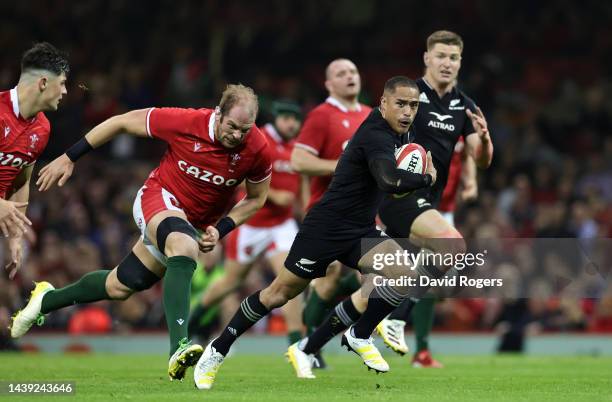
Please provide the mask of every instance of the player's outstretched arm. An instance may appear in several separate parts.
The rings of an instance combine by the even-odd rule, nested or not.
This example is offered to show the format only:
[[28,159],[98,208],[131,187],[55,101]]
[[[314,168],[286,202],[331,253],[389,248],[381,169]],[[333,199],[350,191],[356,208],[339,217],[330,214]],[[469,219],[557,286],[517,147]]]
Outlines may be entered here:
[[478,195],[477,170],[475,162],[472,156],[467,152],[467,148],[464,148],[464,152],[462,152],[461,186],[460,199],[463,202],[471,201],[476,199]]
[[470,119],[477,135],[467,135],[466,140],[468,151],[473,158],[479,168],[484,169],[488,168],[492,162],[493,152],[493,146],[488,128],[488,124],[481,109],[478,106],[475,113],[466,108],[466,113]]
[[338,161],[334,160],[323,159],[306,150],[296,146],[292,152],[291,159],[291,167],[297,172],[309,176],[321,176],[332,175],[336,168]]
[[37,184],[39,191],[45,191],[50,188],[57,182],[58,186],[63,186],[72,174],[74,167],[74,163],[82,156],[88,152],[104,144],[118,135],[122,133],[126,133],[142,137],[147,137],[146,124],[146,117],[149,109],[142,109],[109,118],[95,127],[63,154],[46,166],[42,168],[38,175]]
[[25,167],[14,180],[12,190],[7,202],[3,200],[6,203],[12,203],[12,207],[16,209],[12,221],[5,225],[0,225],[1,226],[7,227],[10,236],[8,240],[8,247],[10,254],[10,260],[4,267],[9,273],[9,279],[13,279],[21,265],[23,254],[23,235],[27,230],[27,226],[32,223],[25,217],[29,196],[30,179],[32,175],[34,164]]

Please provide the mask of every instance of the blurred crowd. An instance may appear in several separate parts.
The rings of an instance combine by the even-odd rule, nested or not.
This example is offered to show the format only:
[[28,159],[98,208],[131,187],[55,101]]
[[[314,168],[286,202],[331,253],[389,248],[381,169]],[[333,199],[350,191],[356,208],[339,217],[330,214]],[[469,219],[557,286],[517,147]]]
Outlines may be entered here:
[[[495,148],[494,163],[488,171],[479,173],[479,200],[459,207],[455,218],[465,238],[508,237],[550,237],[588,239],[612,237],[612,98],[606,95],[612,91],[612,27],[592,22],[612,19],[612,3],[595,1],[573,2],[489,2],[482,0],[454,2],[384,2],[384,6],[374,0],[312,1],[221,2],[217,0],[173,2],[167,0],[55,2],[52,7],[42,0],[0,3],[3,22],[0,26],[0,88],[10,89],[18,79],[20,54],[34,41],[46,40],[67,51],[72,65],[67,94],[57,113],[49,113],[53,135],[38,168],[62,152],[90,128],[114,114],[148,106],[213,106],[227,82],[240,82],[252,86],[259,95],[262,109],[258,123],[268,122],[270,101],[278,98],[295,99],[307,111],[325,98],[324,67],[337,56],[352,58],[361,71],[363,85],[362,102],[375,105],[385,80],[396,73],[417,78],[421,73],[425,37],[435,29],[448,28],[464,36],[465,48],[459,85],[481,106],[489,122]],[[7,327],[9,314],[22,305],[35,280],[44,278],[58,287],[71,282],[89,270],[114,267],[134,242],[137,232],[130,212],[136,191],[164,151],[163,143],[123,137],[80,161],[75,174],[67,186],[44,193],[32,190],[28,214],[34,223],[25,264],[15,282],[0,275],[0,327]],[[612,294],[604,292],[594,299],[464,300],[447,300],[437,306],[436,329],[489,330],[517,320],[512,311],[521,311],[519,321],[544,330],[577,330],[612,331]],[[165,328],[158,287],[119,303],[100,303],[95,306],[108,329]],[[74,307],[52,314],[47,328],[79,330],[75,314],[82,308]]]

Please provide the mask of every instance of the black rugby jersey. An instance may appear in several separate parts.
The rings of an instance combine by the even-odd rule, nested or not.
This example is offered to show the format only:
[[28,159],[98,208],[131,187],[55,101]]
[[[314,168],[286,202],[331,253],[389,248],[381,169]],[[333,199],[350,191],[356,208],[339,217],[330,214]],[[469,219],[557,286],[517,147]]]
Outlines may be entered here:
[[370,114],[352,137],[340,158],[329,188],[318,203],[310,210],[304,220],[301,231],[322,238],[340,239],[357,238],[375,228],[375,219],[379,205],[385,193],[380,190],[375,179],[370,170],[369,161],[379,159],[387,159],[395,162],[395,150],[408,141],[408,134],[400,135],[394,132],[376,107]]
[[455,146],[460,136],[467,136],[475,132],[472,122],[466,113],[466,107],[476,114],[476,103],[455,86],[452,90],[440,98],[437,93],[427,82],[423,77],[416,81],[420,91],[419,108],[411,129],[410,140],[423,146],[427,151],[431,151],[432,157],[437,173],[437,179],[431,190],[432,201],[437,205],[440,199],[447,181],[450,164]]

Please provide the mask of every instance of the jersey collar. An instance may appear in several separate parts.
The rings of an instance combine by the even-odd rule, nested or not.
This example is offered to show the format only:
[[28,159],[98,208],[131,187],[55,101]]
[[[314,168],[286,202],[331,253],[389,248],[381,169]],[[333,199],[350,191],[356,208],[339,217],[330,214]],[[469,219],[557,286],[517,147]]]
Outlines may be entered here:
[[[456,84],[451,87],[450,91],[446,92],[442,97],[443,98],[447,96],[448,95],[452,95],[456,93],[457,89],[457,84]],[[431,84],[427,81],[425,77],[423,76],[421,79],[425,85],[430,89],[428,90],[435,92],[437,95],[437,93]]]
[[281,144],[285,142],[276,129],[273,124],[269,123],[264,126],[265,129],[270,135],[277,143]]
[[15,116],[18,118],[20,117],[20,113],[18,99],[17,89],[16,87],[10,90],[10,98]]
[[214,144],[215,141],[214,130],[215,117],[216,113],[215,114],[214,110],[209,119],[209,124],[208,128],[209,136],[211,140]]
[[[348,113],[349,111],[340,101],[335,98],[331,96],[330,96],[324,101],[339,109],[344,113]],[[356,109],[357,112],[361,112],[361,105],[357,102]]]

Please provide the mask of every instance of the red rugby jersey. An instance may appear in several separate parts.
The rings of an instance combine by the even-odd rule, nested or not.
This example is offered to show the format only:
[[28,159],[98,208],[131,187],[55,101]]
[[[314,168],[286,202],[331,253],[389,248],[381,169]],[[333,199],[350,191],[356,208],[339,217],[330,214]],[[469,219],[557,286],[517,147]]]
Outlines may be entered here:
[[[299,174],[295,173],[291,168],[290,160],[295,140],[285,141],[277,132],[272,124],[267,124],[260,130],[265,134],[271,151],[272,159],[272,174],[270,187],[272,189],[289,191],[297,195],[299,191],[300,181]],[[269,201],[266,201],[265,205],[254,215],[246,223],[256,227],[269,227],[278,225],[282,223],[293,216],[293,205],[285,206],[280,206]]]
[[[295,146],[302,148],[323,159],[335,160],[339,158],[346,145],[357,129],[370,113],[372,108],[360,103],[357,111],[350,111],[334,98],[328,97],[326,101],[315,108],[309,113],[299,134]],[[312,176],[310,180],[310,190],[311,194],[307,209],[311,208],[322,196],[330,184],[332,176]]]
[[204,229],[209,225],[214,225],[222,215],[233,206],[232,199],[237,184],[246,179],[254,183],[263,181],[271,175],[271,152],[265,137],[255,125],[247,134],[245,141],[239,147],[230,149],[223,146],[214,136],[215,112],[211,109],[151,108],[147,114],[147,133],[151,136],[168,142],[168,149],[162,158],[159,167],[152,171],[144,185],[158,183],[176,197],[180,207],[184,210],[189,221],[197,228]]
[[50,131],[50,123],[41,111],[33,118],[26,120],[20,114],[16,87],[8,91],[0,92],[0,197],[6,198],[7,194],[12,188],[15,179],[24,167],[33,165],[44,150],[48,142]]
[[447,182],[444,189],[438,208],[441,212],[454,212],[456,205],[456,195],[460,182],[462,166],[462,154],[465,146],[463,137],[459,137],[459,139],[455,145],[454,151],[451,160]]

